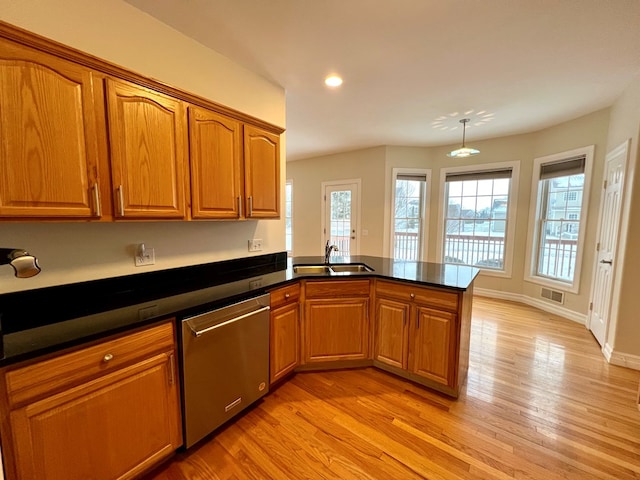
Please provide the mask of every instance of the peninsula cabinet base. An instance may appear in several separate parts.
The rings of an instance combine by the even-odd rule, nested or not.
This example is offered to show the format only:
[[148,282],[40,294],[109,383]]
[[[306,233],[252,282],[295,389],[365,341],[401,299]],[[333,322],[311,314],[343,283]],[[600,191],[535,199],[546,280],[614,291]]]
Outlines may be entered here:
[[379,361],[373,361],[373,365],[374,367],[413,382],[420,385],[444,394],[453,398],[458,398],[459,394],[459,389],[455,389],[443,384],[413,373],[409,371],[394,367]]

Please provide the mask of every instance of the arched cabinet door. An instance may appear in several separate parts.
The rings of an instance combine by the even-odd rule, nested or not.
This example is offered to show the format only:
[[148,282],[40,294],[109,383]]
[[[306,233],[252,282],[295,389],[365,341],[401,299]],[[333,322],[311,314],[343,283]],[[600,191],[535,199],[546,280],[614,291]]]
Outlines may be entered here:
[[133,218],[186,219],[185,192],[185,172],[188,159],[188,150],[186,108],[182,101],[134,84],[107,78],[108,128],[109,132],[114,210],[114,217],[121,219]]
[[279,218],[280,214],[280,137],[253,126],[244,125],[244,152],[246,211],[246,218]]
[[94,92],[94,77],[91,71],[81,66],[4,39],[0,40],[0,217],[24,218],[43,217],[68,218],[101,218],[103,208],[99,172],[96,106]]

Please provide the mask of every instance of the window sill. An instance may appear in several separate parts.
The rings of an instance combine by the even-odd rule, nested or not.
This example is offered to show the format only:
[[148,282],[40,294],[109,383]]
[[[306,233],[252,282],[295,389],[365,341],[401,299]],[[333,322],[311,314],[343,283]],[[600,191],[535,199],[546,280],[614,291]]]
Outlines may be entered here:
[[559,281],[555,281],[547,278],[531,276],[524,277],[524,281],[542,286],[556,290],[568,293],[579,294],[579,283],[575,282],[571,284]]

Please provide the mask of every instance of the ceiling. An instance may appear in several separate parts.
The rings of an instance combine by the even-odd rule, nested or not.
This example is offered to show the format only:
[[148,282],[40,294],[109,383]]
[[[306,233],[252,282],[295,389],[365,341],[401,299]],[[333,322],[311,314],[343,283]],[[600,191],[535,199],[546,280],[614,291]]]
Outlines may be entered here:
[[[468,145],[478,140],[539,130],[592,112],[610,105],[640,72],[640,0],[202,0],[126,0],[134,6],[286,89],[287,160],[293,160],[381,145],[428,146],[459,144],[462,136],[460,118],[470,118],[466,133]],[[333,91],[322,82],[329,73],[340,73],[345,83]]]

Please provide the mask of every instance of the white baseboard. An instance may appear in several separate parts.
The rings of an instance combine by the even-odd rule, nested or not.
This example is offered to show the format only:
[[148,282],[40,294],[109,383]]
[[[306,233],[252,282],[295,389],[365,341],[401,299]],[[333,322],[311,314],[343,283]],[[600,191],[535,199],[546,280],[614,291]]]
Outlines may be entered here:
[[[532,306],[548,312],[576,322],[586,326],[587,316],[567,309],[562,307],[550,304],[524,295],[488,289],[474,288],[474,295],[517,302]],[[640,356],[615,351],[611,345],[607,343],[602,350],[603,355],[608,363],[636,370],[640,370]]]
[[474,288],[474,295],[506,300],[518,302],[538,308],[542,310],[562,317],[584,325],[586,325],[587,315],[572,311],[561,306],[551,304],[547,302],[529,297],[522,294],[517,294],[513,293],[480,288]]

